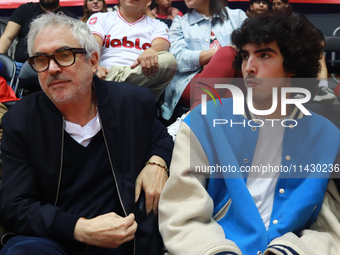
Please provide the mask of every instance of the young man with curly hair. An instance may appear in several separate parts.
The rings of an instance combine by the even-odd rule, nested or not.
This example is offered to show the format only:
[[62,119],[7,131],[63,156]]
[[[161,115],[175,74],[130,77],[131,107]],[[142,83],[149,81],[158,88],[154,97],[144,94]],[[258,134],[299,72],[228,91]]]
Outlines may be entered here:
[[[206,102],[205,113],[203,104],[193,109],[185,119],[178,132],[170,168],[170,177],[161,195],[159,207],[160,217],[160,230],[165,246],[170,254],[220,255],[291,254],[326,255],[339,253],[339,214],[335,202],[339,195],[333,181],[329,181],[330,174],[335,168],[340,149],[340,131],[328,120],[312,112],[308,112],[302,105],[284,104],[287,99],[293,102],[307,101],[314,92],[317,84],[316,78],[319,71],[319,60],[322,50],[320,42],[309,38],[317,38],[317,30],[308,20],[297,17],[283,17],[268,14],[246,20],[240,29],[235,30],[232,35],[232,41],[239,51],[233,66],[241,69],[248,92],[246,103],[237,106],[236,102],[244,99],[234,95],[233,99],[223,99],[215,105],[213,101]],[[293,99],[289,92],[297,91],[305,91],[306,99]],[[324,166],[325,173],[316,173],[315,166]],[[244,109],[244,115],[233,114],[237,107]],[[307,82],[299,78],[309,78]]]

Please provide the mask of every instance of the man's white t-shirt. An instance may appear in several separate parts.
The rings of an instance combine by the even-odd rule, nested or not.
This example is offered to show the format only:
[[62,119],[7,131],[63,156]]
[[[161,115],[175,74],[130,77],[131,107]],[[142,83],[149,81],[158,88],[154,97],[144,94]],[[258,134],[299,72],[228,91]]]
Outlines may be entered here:
[[[259,128],[259,132],[257,142],[253,159],[252,166],[260,167],[265,166],[269,168],[280,167],[282,159],[282,149],[284,133],[285,128],[276,122],[273,128],[272,122],[265,121],[265,119],[260,117],[255,118],[263,120],[263,126]],[[247,183],[247,187],[254,200],[266,228],[268,230],[270,223],[277,181],[280,173],[268,171],[264,175],[262,172],[258,173],[251,172],[248,176]]]
[[139,19],[132,23],[128,22],[121,14],[119,10],[114,12],[96,13],[91,16],[87,22],[88,25],[93,34],[100,36],[103,40],[103,45],[101,49],[101,61],[100,65],[109,69],[112,65],[119,66],[131,66],[133,63],[144,50],[150,47],[153,40],[160,38],[166,40],[170,43],[168,29],[167,25],[160,21],[144,15]]

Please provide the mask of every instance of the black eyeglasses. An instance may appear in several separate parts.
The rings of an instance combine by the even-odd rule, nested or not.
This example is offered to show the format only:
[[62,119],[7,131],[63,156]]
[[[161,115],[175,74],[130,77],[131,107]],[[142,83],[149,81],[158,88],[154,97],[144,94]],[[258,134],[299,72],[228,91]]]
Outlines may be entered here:
[[83,48],[63,48],[58,50],[53,54],[49,55],[45,54],[41,54],[31,57],[27,58],[30,65],[35,72],[40,73],[45,71],[49,68],[50,60],[53,59],[57,65],[64,67],[66,67],[70,66],[74,64],[76,59],[75,56],[77,54],[85,54],[86,50]]

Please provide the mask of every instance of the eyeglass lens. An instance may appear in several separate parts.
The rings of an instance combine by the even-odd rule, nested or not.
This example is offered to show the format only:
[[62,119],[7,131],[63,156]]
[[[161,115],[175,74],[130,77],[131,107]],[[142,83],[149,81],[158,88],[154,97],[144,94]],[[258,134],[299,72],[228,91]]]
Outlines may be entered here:
[[[72,65],[74,63],[75,57],[72,51],[70,50],[63,50],[58,52],[57,51],[54,55],[54,58],[52,57],[57,63],[59,65],[65,67]],[[34,66],[37,72],[42,71],[43,71],[47,69],[49,65],[50,59],[51,57],[49,57],[45,55],[41,55],[34,58]]]

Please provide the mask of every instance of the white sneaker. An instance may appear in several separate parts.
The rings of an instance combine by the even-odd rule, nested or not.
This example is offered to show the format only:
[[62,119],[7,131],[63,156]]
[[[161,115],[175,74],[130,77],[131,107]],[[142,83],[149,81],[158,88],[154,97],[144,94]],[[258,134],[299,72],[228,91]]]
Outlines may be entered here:
[[297,94],[293,97],[296,99],[301,99],[307,97],[303,94]]
[[168,133],[173,137],[173,141],[175,141],[176,136],[182,122],[186,116],[186,114],[181,115],[183,116],[177,118],[176,121],[169,126],[167,128]]
[[336,96],[334,94],[333,90],[329,89],[328,87],[322,86],[321,88],[320,86],[313,100],[314,101],[319,103],[323,103],[332,104],[336,98]]

